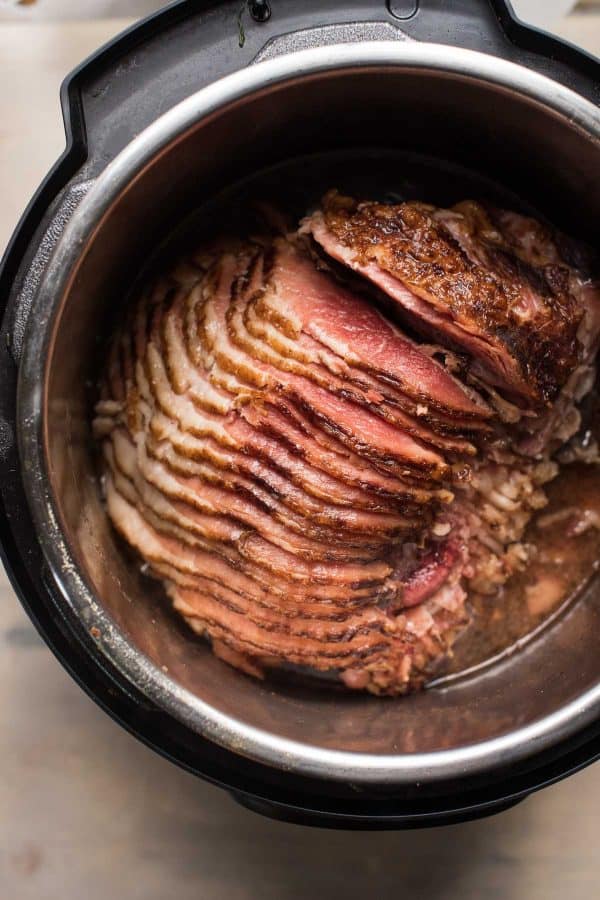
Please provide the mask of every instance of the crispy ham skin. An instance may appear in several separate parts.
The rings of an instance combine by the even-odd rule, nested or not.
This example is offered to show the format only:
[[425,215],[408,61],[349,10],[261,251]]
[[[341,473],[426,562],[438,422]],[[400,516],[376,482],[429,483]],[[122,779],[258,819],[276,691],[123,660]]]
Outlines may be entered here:
[[487,210],[471,200],[446,210],[415,202],[390,205],[371,202],[361,203],[333,192],[324,199],[323,208],[303,224],[327,254],[366,278],[390,297],[415,330],[469,354],[476,372],[525,405],[545,404],[555,398],[578,359],[577,331],[582,314],[572,283],[574,273],[560,255],[549,233],[538,223],[513,214]]
[[[546,502],[542,486],[557,473],[547,451],[563,418],[561,445],[573,435],[579,399],[588,391],[600,327],[597,285],[564,260],[557,242],[537,221],[467,202],[447,211],[416,203],[392,206],[354,201],[332,193],[293,237],[223,240],[202,248],[143,291],[110,344],[93,428],[102,447],[103,482],[108,514],[121,537],[133,547],[194,631],[208,638],[217,656],[255,678],[285,664],[336,677],[346,688],[398,695],[425,683],[469,621],[467,591],[492,592],[526,562],[527,550],[520,540],[532,513]],[[400,314],[391,316],[369,294],[372,286],[386,294]]]

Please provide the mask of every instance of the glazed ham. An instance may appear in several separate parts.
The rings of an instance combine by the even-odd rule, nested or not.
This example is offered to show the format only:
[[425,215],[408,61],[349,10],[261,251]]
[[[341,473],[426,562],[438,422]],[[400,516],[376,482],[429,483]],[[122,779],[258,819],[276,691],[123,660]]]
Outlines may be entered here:
[[323,208],[303,224],[327,254],[367,278],[390,297],[413,328],[436,341],[467,353],[474,371],[522,403],[535,406],[554,399],[578,360],[577,331],[582,313],[576,297],[578,277],[563,261],[548,232],[538,223],[512,213],[499,212],[468,201],[446,210],[415,202],[389,205],[372,202],[360,203],[333,192],[324,199]]
[[[440,665],[468,621],[468,591],[491,592],[527,562],[528,548],[521,540],[532,513],[546,503],[542,487],[558,470],[548,454],[550,420],[573,409],[588,388],[600,327],[588,310],[598,310],[596,287],[567,263],[541,226],[518,216],[464,203],[449,211],[418,204],[395,206],[356,202],[332,193],[295,235],[218,242],[203,248],[146,289],[112,342],[96,408],[95,433],[102,446],[103,482],[108,513],[117,531],[135,550],[195,632],[207,637],[220,658],[257,678],[281,665],[335,677],[349,688],[396,695],[422,685]],[[379,304],[382,292],[393,301],[394,315]],[[564,444],[578,427],[575,416],[559,443]]]

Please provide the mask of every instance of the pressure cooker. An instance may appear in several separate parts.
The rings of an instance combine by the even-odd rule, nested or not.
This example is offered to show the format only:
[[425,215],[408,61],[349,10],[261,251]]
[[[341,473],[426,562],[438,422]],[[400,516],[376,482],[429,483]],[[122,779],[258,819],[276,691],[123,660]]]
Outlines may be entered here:
[[101,499],[89,426],[99,354],[107,324],[150,257],[189,216],[233,185],[262,178],[298,189],[316,191],[342,171],[375,178],[436,178],[442,191],[462,179],[469,190],[492,183],[535,208],[574,237],[594,241],[600,216],[600,64],[586,53],[517,21],[506,0],[292,0],[204,2],[189,0],[172,4],[126,31],[83,63],[64,83],[61,96],[67,139],[66,150],[43,182],[15,230],[0,270],[0,537],[3,559],[20,600],[47,644],[85,691],[122,726],[176,764],[227,790],[249,808],[287,821],[346,828],[401,828],[456,822],[507,808],[537,790],[585,766],[600,756],[600,589],[594,581],[564,616],[524,649],[480,671],[397,701],[317,689],[306,683],[254,682],[215,658],[173,615],[111,530]]

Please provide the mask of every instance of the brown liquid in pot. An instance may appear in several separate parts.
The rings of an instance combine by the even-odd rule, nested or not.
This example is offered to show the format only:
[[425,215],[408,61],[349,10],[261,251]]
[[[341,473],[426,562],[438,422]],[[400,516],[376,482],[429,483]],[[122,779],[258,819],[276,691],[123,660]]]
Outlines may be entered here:
[[556,481],[546,487],[550,503],[532,522],[524,539],[537,547],[537,553],[524,571],[514,576],[498,594],[487,596],[475,595],[470,598],[473,615],[472,623],[456,642],[453,656],[448,662],[446,675],[455,675],[485,664],[498,657],[516,651],[526,641],[533,638],[543,626],[565,610],[578,596],[600,565],[600,530],[593,527],[578,536],[568,537],[567,531],[575,516],[559,519],[547,527],[540,529],[538,522],[564,509],[574,507],[580,512],[587,510],[600,512],[600,487],[597,465],[574,464],[564,466]]

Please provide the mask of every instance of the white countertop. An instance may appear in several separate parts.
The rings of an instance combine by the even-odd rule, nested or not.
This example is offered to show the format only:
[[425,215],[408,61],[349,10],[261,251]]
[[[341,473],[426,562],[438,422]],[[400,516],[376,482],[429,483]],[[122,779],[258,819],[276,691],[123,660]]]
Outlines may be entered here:
[[[38,637],[0,571],[0,900],[202,900],[287,900],[314,897],[366,900],[392,897],[439,900],[591,900],[600,893],[600,857],[595,838],[600,825],[600,765],[594,766],[497,817],[464,825],[418,832],[352,833],[313,830],[271,822],[238,808],[225,794],[167,763],[119,728],[74,684]],[[0,24],[0,249],[6,243],[26,202],[64,145],[58,98],[58,83],[77,62],[127,24],[123,19],[49,25]],[[564,36],[600,52],[600,15],[578,15],[560,25]]]

